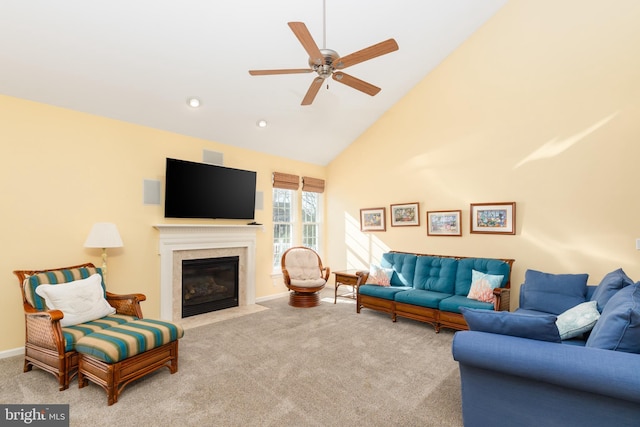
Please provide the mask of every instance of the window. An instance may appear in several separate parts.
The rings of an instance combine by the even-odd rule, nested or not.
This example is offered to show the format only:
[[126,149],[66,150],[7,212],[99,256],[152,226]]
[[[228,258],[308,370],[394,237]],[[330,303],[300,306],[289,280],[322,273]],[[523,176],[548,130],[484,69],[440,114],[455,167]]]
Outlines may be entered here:
[[325,184],[324,180],[310,177],[302,177],[302,191],[300,191],[300,176],[281,172],[273,172],[273,179],[273,252],[273,271],[279,270],[282,256],[287,249],[299,245],[311,248],[320,254],[320,248],[322,244],[322,196]]
[[297,191],[279,188],[273,188],[273,224],[274,238],[273,242],[274,246],[273,251],[273,269],[280,269],[280,261],[283,253],[288,249],[293,246],[294,238],[294,228],[296,207],[295,198]]
[[322,209],[321,202],[321,193],[302,191],[302,245],[313,249],[317,252],[319,252],[321,216]]

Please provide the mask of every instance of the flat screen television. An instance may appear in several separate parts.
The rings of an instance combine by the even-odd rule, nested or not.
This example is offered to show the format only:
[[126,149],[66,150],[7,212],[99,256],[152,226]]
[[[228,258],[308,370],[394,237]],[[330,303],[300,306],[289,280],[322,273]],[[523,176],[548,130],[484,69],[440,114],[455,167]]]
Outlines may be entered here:
[[165,202],[165,218],[228,219],[254,219],[255,212],[256,172],[214,165],[167,158],[166,163]]

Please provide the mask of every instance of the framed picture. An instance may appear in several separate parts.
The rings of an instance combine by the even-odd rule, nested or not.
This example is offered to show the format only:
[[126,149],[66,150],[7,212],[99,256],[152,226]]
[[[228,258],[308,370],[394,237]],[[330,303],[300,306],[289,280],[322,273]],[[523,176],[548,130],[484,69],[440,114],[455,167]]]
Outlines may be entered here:
[[461,236],[461,210],[453,210],[449,211],[427,211],[427,234],[431,236]]
[[361,209],[360,213],[361,231],[386,231],[385,207],[379,208],[373,208]]
[[420,226],[419,211],[419,205],[416,201],[415,203],[398,204],[394,204],[390,205],[391,219],[391,226]]
[[516,207],[516,202],[508,202],[506,203],[485,203],[471,204],[470,209],[471,233],[502,234],[516,235],[515,221]]

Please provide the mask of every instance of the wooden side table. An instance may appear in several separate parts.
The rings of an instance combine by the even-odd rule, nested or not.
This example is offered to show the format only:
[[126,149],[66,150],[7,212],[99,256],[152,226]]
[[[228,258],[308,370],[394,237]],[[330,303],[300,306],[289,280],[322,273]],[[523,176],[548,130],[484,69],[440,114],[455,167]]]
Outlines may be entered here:
[[[334,271],[335,279],[335,286],[334,305],[337,301],[337,297],[344,297],[354,299],[356,300],[358,288],[361,284],[365,282],[368,275],[368,271],[354,270],[346,270],[342,271]],[[338,288],[343,285],[351,288],[349,292],[342,294],[338,294]]]

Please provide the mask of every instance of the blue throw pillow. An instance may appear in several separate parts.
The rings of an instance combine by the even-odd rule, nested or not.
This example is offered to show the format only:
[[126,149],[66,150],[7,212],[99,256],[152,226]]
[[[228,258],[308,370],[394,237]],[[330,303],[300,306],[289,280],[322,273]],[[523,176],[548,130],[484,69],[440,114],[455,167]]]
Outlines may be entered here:
[[514,313],[506,311],[498,311],[461,307],[460,309],[468,325],[470,330],[526,338],[530,339],[560,343],[561,341],[558,329],[556,325],[556,316],[552,315],[531,315]]
[[633,353],[640,353],[640,282],[633,285],[625,287],[614,294],[605,307],[600,318],[596,323],[586,343],[586,347],[591,347]]
[[555,274],[545,273],[534,270],[527,270],[525,273],[525,281],[521,288],[521,292],[523,292],[523,302],[520,308],[531,310],[539,311],[558,315],[575,306],[584,302],[586,298],[588,274]]
[[628,277],[624,271],[620,268],[605,275],[591,297],[591,301],[597,301],[597,307],[600,313],[602,312],[609,299],[618,291],[626,286],[633,285],[633,281]]

